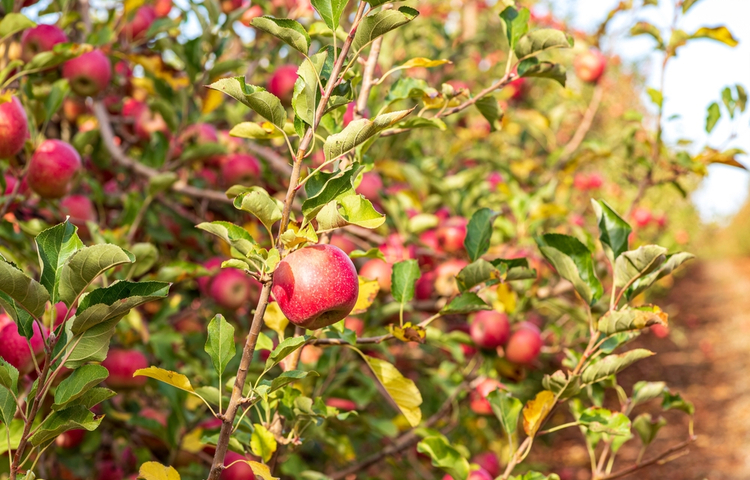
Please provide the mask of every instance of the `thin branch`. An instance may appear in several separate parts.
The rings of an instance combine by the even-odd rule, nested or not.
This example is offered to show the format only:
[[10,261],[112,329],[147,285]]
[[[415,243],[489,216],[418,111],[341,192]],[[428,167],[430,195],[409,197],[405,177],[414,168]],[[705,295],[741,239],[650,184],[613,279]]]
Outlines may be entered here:
[[292,169],[289,163],[285,157],[281,155],[271,148],[249,142],[249,143],[244,144],[250,152],[265,159],[271,168],[282,175],[289,176],[291,173]]
[[[355,119],[363,118],[367,105],[371,89],[374,83],[373,80],[374,73],[377,66],[380,52],[383,40],[383,36],[379,36],[372,44],[369,55],[364,67],[362,84],[354,112]],[[392,4],[384,4],[381,10],[386,10],[392,8]]]
[[693,435],[684,441],[671,447],[659,455],[651,459],[641,462],[607,475],[596,477],[596,480],[612,480],[626,476],[651,465],[659,463],[668,456],[687,447],[697,439],[697,436]]
[[564,168],[567,162],[575,151],[578,149],[592,125],[594,118],[603,98],[603,87],[600,81],[594,89],[592,97],[581,121],[573,136],[567,144],[560,156],[555,170],[558,171]]

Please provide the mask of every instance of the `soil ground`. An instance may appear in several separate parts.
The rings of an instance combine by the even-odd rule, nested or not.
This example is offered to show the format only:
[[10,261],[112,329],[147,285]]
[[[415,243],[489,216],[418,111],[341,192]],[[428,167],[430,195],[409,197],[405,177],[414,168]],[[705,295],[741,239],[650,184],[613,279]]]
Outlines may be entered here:
[[[632,346],[653,350],[657,355],[637,363],[617,378],[628,393],[636,380],[666,381],[669,389],[695,404],[695,432],[698,438],[685,454],[665,464],[644,469],[623,478],[645,480],[750,480],[750,327],[750,259],[731,259],[694,264],[675,284],[669,294],[657,303],[670,313],[671,337],[661,339],[652,334],[642,335]],[[571,480],[590,479],[589,459],[581,433],[575,427],[565,431],[531,459]],[[662,412],[657,400],[636,411],[648,411],[655,417],[662,414],[670,423],[662,430],[644,458],[645,460],[688,438],[686,417],[676,412]],[[613,472],[632,464],[640,448],[640,440],[634,438],[622,448]]]

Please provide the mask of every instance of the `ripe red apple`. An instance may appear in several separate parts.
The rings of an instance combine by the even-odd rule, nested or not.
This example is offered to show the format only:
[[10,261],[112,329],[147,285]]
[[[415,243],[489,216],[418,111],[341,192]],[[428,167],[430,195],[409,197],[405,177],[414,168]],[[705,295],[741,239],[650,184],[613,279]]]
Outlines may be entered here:
[[463,244],[467,233],[467,219],[462,217],[450,217],[445,223],[438,227],[436,232],[437,240],[445,251],[451,253],[459,252],[464,248]]
[[73,429],[65,432],[59,435],[55,440],[56,445],[61,448],[66,449],[71,449],[76,447],[82,443],[87,432],[85,429]]
[[[472,470],[466,480],[493,480],[494,476],[490,475],[486,470],[480,467]],[[453,477],[449,475],[445,475],[442,480],[453,480]]]
[[[68,309],[64,302],[59,302],[55,304],[55,315],[54,326],[55,328],[62,324],[68,314]],[[73,306],[73,311],[70,315],[71,318],[75,312],[76,308]]]
[[154,3],[154,12],[157,18],[162,18],[167,16],[170,12],[173,6],[172,0],[156,0]]
[[114,461],[110,460],[106,460],[101,462],[97,464],[96,469],[98,473],[96,480],[124,480],[125,475],[121,467],[117,465]]
[[210,295],[218,305],[229,310],[235,310],[249,303],[255,303],[250,300],[257,297],[259,289],[257,286],[258,282],[253,279],[239,269],[229,268],[224,268],[212,279],[209,289]]
[[79,154],[71,145],[60,140],[51,139],[43,141],[34,153],[29,163],[27,178],[30,187],[39,195],[44,198],[60,198],[68,192],[72,180],[81,167],[81,159]]
[[70,216],[70,222],[79,227],[85,227],[87,221],[97,222],[97,212],[92,202],[87,196],[81,195],[71,195],[61,200],[60,207],[62,214]]
[[492,172],[487,178],[488,183],[489,182],[491,189],[496,190],[499,185],[504,183],[505,182],[504,178],[501,173],[496,172]]
[[650,327],[650,330],[656,337],[661,338],[665,338],[669,336],[669,328],[670,327],[659,324],[655,324]]
[[[15,367],[22,376],[34,370],[34,362],[26,338],[18,332],[17,324],[6,314],[0,313],[0,352],[0,356],[7,362]],[[35,354],[39,357],[44,353],[44,339],[48,333],[45,328],[40,330],[38,323],[34,322],[32,329],[34,333],[30,342]]]
[[109,376],[106,381],[107,385],[116,389],[123,388],[136,388],[141,387],[146,384],[147,378],[142,376],[136,377],[133,376],[136,370],[148,368],[149,364],[148,360],[144,354],[137,350],[118,349],[110,349],[106,358],[101,364],[109,371]]
[[648,225],[653,219],[651,211],[644,207],[636,207],[633,211],[631,216],[633,220],[638,227],[644,227]]
[[294,85],[298,77],[297,72],[298,67],[295,65],[284,65],[279,67],[278,67],[269,80],[267,86],[267,90],[274,95],[281,99],[283,103],[290,104],[292,97]]
[[[18,181],[16,177],[5,172],[4,176],[6,184],[6,187],[3,195],[11,195],[16,188]],[[25,195],[28,191],[28,184],[25,177],[21,180],[21,184],[18,188],[17,193],[19,195]]]
[[517,78],[508,84],[506,88],[508,88],[511,93],[510,98],[512,100],[518,101],[522,99],[526,93],[527,87],[527,78]]
[[247,186],[256,184],[261,174],[261,168],[260,163],[257,158],[251,155],[242,153],[237,153],[226,156],[221,165],[221,176],[225,186],[240,185],[245,185]]
[[511,362],[519,364],[530,364],[537,358],[541,350],[543,343],[539,329],[533,324],[526,322],[519,323],[516,330],[511,336],[504,349],[505,353],[505,358]]
[[376,258],[367,261],[360,269],[359,274],[364,278],[371,280],[377,280],[381,291],[390,292],[391,286],[392,264]]
[[361,183],[356,187],[356,192],[371,200],[376,200],[380,198],[381,193],[383,190],[383,182],[379,174],[374,171],[363,173]]
[[330,239],[330,244],[336,246],[348,254],[357,249],[357,246],[354,242],[343,235],[337,235],[333,234]]
[[64,31],[55,25],[39,24],[36,27],[25,30],[21,38],[21,43],[23,52],[22,58],[27,64],[37,54],[41,52],[51,51],[56,44],[68,42],[68,38]]
[[471,319],[470,335],[475,344],[481,348],[489,349],[493,349],[505,344],[508,340],[510,335],[510,325],[508,317],[505,313],[501,313],[494,310],[490,311],[480,311],[474,314]]
[[479,415],[488,415],[492,414],[492,411],[490,403],[486,397],[493,391],[499,388],[504,388],[503,384],[496,380],[491,378],[483,379],[470,394],[469,398],[470,402],[469,406],[473,412]]
[[323,354],[324,353],[322,348],[312,345],[307,345],[302,348],[300,356],[300,362],[307,365],[315,365]]
[[441,296],[449,297],[459,293],[458,287],[455,278],[462,269],[468,265],[467,261],[459,259],[452,259],[440,264],[435,270],[436,277],[435,280],[435,291]]
[[224,463],[225,466],[232,466],[222,471],[221,480],[246,480],[254,478],[256,477],[251,467],[242,460],[256,460],[255,458],[243,456],[233,451],[228,451],[225,458]]
[[100,49],[95,49],[76,58],[69,60],[63,65],[62,72],[63,77],[68,79],[72,91],[80,96],[95,96],[104,91],[110,82],[112,75],[112,66],[108,57]]
[[328,406],[347,411],[356,410],[357,408],[356,403],[351,400],[333,397],[325,399],[325,404]]
[[131,40],[135,39],[139,39],[143,37],[157,17],[154,7],[147,5],[143,5],[137,9],[132,19],[122,28],[122,33],[126,38]]
[[14,96],[6,94],[0,94],[0,158],[7,158],[15,156],[22,150],[26,140],[29,136],[27,115],[21,102]]
[[592,49],[577,56],[574,61],[574,66],[576,74],[583,82],[596,83],[600,79],[604,72],[607,61],[605,56],[597,50]]
[[415,284],[415,296],[417,300],[426,300],[430,299],[433,295],[435,291],[434,283],[436,278],[436,273],[433,271],[429,271],[422,274]]
[[223,13],[228,14],[241,7],[242,5],[242,0],[221,0],[221,8]]
[[202,295],[206,296],[210,295],[210,285],[213,278],[220,270],[223,262],[223,258],[219,257],[214,257],[203,263],[203,267],[209,271],[209,274],[205,276],[197,278],[197,282]]
[[487,451],[482,453],[478,454],[472,459],[472,463],[477,464],[489,474],[491,478],[495,478],[501,474],[501,466],[499,460],[497,456],[493,451]]
[[252,20],[263,15],[263,11],[261,7],[256,4],[248,8],[241,16],[240,21],[244,26],[249,27],[252,25]]
[[350,317],[346,317],[344,324],[346,328],[351,330],[355,332],[358,338],[362,335],[365,326],[363,321],[360,318],[348,316]]
[[302,248],[290,254],[280,262],[273,276],[272,293],[284,315],[294,324],[313,330],[330,325],[344,318],[350,313],[357,301],[359,290],[359,284],[356,270],[351,260],[340,248],[330,245],[321,244]]
[[72,97],[67,97],[63,102],[63,115],[68,122],[75,123],[77,119],[87,111],[87,107],[83,99]]

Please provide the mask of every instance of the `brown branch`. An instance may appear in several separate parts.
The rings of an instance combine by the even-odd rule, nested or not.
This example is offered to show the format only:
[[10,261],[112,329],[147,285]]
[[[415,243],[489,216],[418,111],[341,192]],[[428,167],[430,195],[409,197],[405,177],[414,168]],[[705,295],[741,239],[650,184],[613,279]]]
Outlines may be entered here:
[[558,171],[564,168],[571,155],[578,149],[592,125],[594,118],[603,98],[603,87],[600,81],[594,89],[593,94],[586,111],[573,136],[567,144],[560,156],[555,170]]
[[[371,89],[374,83],[373,80],[374,73],[377,66],[383,39],[383,36],[379,36],[372,44],[368,58],[365,64],[361,89],[359,94],[354,112],[355,119],[363,118],[368,102]],[[392,4],[384,4],[381,10],[387,10],[392,8]]]
[[[110,119],[105,106],[98,100],[94,102],[93,110],[98,122],[101,136],[103,143],[115,162],[131,170],[135,173],[149,179],[159,174],[158,171],[139,162],[129,157],[115,142],[115,135],[111,126]],[[203,189],[191,186],[183,182],[178,181],[170,187],[175,192],[184,194],[195,198],[206,199],[220,203],[232,203],[223,192]]]
[[263,158],[267,161],[270,167],[274,170],[283,175],[290,176],[292,169],[287,159],[271,148],[249,142],[249,143],[244,144],[250,152]]
[[[381,336],[357,338],[356,345],[366,344],[378,344],[390,339],[395,338],[392,334],[381,335]],[[349,343],[342,339],[330,338],[325,338],[321,339],[317,339],[309,344],[316,345],[348,345]]]
[[596,477],[596,480],[611,480],[623,477],[631,474],[637,471],[654,464],[660,463],[660,461],[672,454],[687,447],[697,439],[697,436],[693,435],[686,440],[669,448],[666,451],[651,459],[641,462],[607,475]]

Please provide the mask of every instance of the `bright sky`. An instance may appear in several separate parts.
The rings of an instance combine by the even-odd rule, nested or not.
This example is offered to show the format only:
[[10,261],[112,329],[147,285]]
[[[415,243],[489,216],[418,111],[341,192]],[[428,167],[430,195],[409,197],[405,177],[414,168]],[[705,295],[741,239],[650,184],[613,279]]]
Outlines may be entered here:
[[[746,112],[742,118],[733,122],[724,117],[708,137],[705,131],[706,110],[709,104],[720,99],[721,90],[726,86],[740,83],[750,92],[750,0],[701,0],[692,7],[679,26],[690,34],[702,26],[727,26],[739,42],[738,46],[732,48],[711,40],[695,40],[680,49],[667,68],[665,84],[665,120],[676,114],[680,117],[664,123],[666,142],[680,138],[692,139],[698,147],[707,141],[713,147],[736,147],[750,153],[750,112]],[[709,175],[692,198],[705,221],[724,221],[742,206],[747,198],[750,181],[750,173],[718,164],[709,167]],[[617,4],[619,0],[551,0],[556,15],[570,19],[574,26],[589,30],[598,25],[609,10]],[[625,35],[615,41],[614,49],[624,60],[638,62],[648,74],[648,85],[657,88],[659,81],[658,63],[661,57],[649,55],[654,41],[644,35],[633,39]],[[674,1],[660,0],[660,7],[646,7],[635,18],[666,27],[671,23]],[[622,19],[613,23],[613,31],[622,31],[624,25],[632,25],[633,18],[621,13]],[[750,168],[750,156],[742,155],[737,159]],[[734,130],[737,136],[731,142],[726,143]]]

